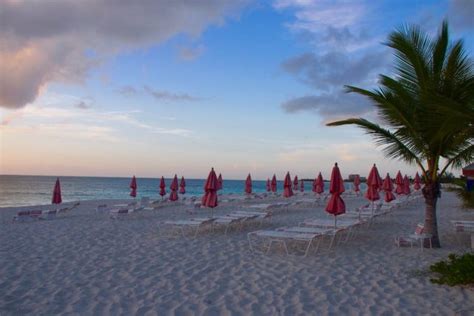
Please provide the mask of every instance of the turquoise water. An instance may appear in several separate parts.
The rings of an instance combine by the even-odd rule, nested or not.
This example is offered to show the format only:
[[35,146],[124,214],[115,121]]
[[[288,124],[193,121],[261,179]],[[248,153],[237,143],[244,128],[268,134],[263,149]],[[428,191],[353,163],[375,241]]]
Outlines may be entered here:
[[[0,207],[34,205],[51,203],[51,199],[56,177],[46,176],[26,176],[0,175]],[[130,198],[129,194],[130,190],[129,188],[130,178],[104,177],[60,177],[63,202],[83,200],[108,199],[123,199]],[[137,197],[147,196],[153,198],[159,198],[159,179],[147,178],[137,178]],[[221,194],[244,194],[245,180],[224,180]],[[186,195],[202,195],[203,191],[204,179],[186,179]],[[266,181],[252,181],[253,192],[258,193],[266,191]],[[310,191],[312,185],[309,181],[305,183],[305,191]],[[278,191],[281,192],[283,188],[283,181],[278,181]],[[166,179],[167,193],[169,192],[169,186],[171,183],[171,179]],[[351,190],[351,183],[346,183],[346,189]],[[326,191],[328,187],[328,183],[325,184]]]

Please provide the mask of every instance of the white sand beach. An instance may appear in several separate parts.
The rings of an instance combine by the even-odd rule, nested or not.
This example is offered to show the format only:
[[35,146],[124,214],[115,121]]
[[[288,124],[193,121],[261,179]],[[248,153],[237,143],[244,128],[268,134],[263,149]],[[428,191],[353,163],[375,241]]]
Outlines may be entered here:
[[[428,267],[431,263],[446,258],[449,253],[461,253],[469,251],[469,235],[460,233],[458,242],[450,219],[474,219],[474,214],[461,209],[459,202],[452,192],[443,192],[438,208],[442,249],[396,248],[393,237],[413,233],[416,223],[422,221],[424,208],[422,200],[400,207],[391,215],[380,217],[374,225],[360,230],[349,242],[339,245],[329,252],[322,250],[304,257],[288,255],[276,248],[267,255],[250,252],[246,234],[253,230],[295,225],[307,218],[326,218],[322,203],[319,207],[291,207],[288,212],[274,211],[273,220],[260,227],[246,226],[241,230],[206,232],[194,238],[177,238],[160,237],[157,226],[161,221],[211,215],[208,209],[197,210],[197,214],[189,215],[190,207],[180,203],[153,211],[144,211],[114,221],[105,214],[96,214],[95,207],[103,202],[111,205],[125,201],[82,201],[78,208],[56,219],[24,223],[10,223],[17,210],[30,208],[8,208],[0,210],[0,315],[49,315],[60,314],[83,315],[328,315],[470,315],[474,314],[474,289],[436,285],[429,281]],[[244,209],[250,204],[284,200],[281,198],[270,198],[265,200],[240,200],[223,203],[215,210],[215,214],[225,214],[236,209]],[[348,208],[352,209],[367,203],[362,197],[345,199]]]

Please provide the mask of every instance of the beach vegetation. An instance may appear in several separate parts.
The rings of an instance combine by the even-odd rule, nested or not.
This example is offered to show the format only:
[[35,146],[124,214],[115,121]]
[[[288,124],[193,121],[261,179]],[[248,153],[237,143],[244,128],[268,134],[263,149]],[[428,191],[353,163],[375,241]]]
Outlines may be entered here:
[[448,260],[443,260],[435,263],[430,266],[430,271],[437,274],[437,278],[430,279],[432,283],[441,284],[446,284],[450,286],[461,285],[474,285],[474,254],[468,253],[460,256],[453,254],[448,255]]
[[351,118],[326,124],[336,126],[352,124],[361,128],[375,140],[376,144],[380,146],[387,157],[397,159],[416,165],[421,170],[423,179],[423,194],[425,202],[425,216],[424,225],[426,233],[431,234],[433,247],[442,247],[439,238],[436,212],[437,202],[441,195],[440,180],[450,168],[459,168],[474,161],[474,64],[465,51],[463,40],[450,41],[448,22],[444,20],[437,35],[432,37],[425,33],[417,26],[405,26],[391,33],[385,45],[393,49],[395,60],[394,74],[390,76],[381,74],[379,78],[379,87],[371,91],[353,86],[346,86],[347,92],[360,94],[368,98],[378,111],[378,122],[372,122],[364,118]]

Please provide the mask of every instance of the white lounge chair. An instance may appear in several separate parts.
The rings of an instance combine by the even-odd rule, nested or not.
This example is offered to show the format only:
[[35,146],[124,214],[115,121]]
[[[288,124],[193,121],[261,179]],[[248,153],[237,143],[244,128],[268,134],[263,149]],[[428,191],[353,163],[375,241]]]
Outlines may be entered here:
[[[345,237],[344,242],[346,242],[353,236],[355,228],[359,225],[363,224],[363,222],[356,219],[350,218],[340,218],[337,221],[336,227],[333,219],[308,219],[302,222],[299,226],[303,226],[317,228],[330,230],[331,240],[328,249],[332,249],[334,242],[337,244],[341,241],[343,233],[345,233]],[[335,239],[338,237],[339,235],[339,239]]]
[[50,210],[46,211],[43,211],[39,219],[44,220],[50,220],[55,219],[58,211],[56,210]]
[[123,218],[127,216],[133,212],[133,209],[124,208],[120,208],[118,209],[113,209],[109,211],[109,217],[112,219],[118,219]]
[[213,229],[217,226],[224,226],[225,228],[225,234],[227,234],[228,230],[232,227],[236,226],[240,228],[242,227],[242,223],[249,217],[245,216],[240,216],[236,214],[232,215],[230,214],[226,216],[220,216],[214,217],[214,221],[212,223]]
[[181,220],[167,221],[163,222],[159,228],[160,232],[164,230],[168,227],[175,232],[179,232],[183,237],[187,237],[186,236],[187,231],[191,231],[194,238],[198,235],[199,231],[202,231],[203,229],[210,228],[212,229],[212,224],[215,218],[194,218],[189,220]]
[[[273,244],[278,244],[282,245],[287,255],[290,255],[289,248],[290,243],[293,244],[303,244],[304,256],[307,256],[311,247],[315,240],[325,235],[321,232],[315,233],[298,232],[281,230],[261,230],[259,231],[251,232],[247,234],[249,245],[251,251],[256,251],[257,247],[252,245],[253,239],[263,239],[268,244],[266,251],[261,251],[267,254],[270,251]],[[319,247],[319,241],[318,244]]]
[[57,213],[58,215],[63,214],[65,214],[74,209],[80,205],[80,202],[77,202],[67,207],[62,207],[64,208],[57,209]]
[[39,220],[43,212],[43,210],[32,210],[28,211],[20,211],[13,217],[12,222],[27,222]]
[[108,208],[107,204],[99,204],[96,208],[96,212],[99,213],[103,213],[107,211],[108,209]]
[[418,224],[415,230],[415,233],[407,236],[402,236],[395,238],[395,242],[398,247],[402,247],[409,246],[412,248],[415,243],[419,243],[420,244],[420,248],[423,252],[424,246],[424,241],[428,239],[430,248],[432,248],[432,243],[431,239],[433,235],[424,233],[424,225],[422,224]]

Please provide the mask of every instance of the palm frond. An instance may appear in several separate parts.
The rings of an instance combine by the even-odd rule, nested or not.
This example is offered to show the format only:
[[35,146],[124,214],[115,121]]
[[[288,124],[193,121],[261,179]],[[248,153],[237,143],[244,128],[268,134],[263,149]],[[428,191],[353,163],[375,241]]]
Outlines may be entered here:
[[460,168],[461,167],[473,161],[474,153],[474,144],[471,143],[464,148],[455,155],[448,160],[446,164],[443,168],[440,174],[441,175],[446,171],[448,167]]
[[379,125],[362,118],[353,118],[349,119],[337,121],[326,124],[328,126],[355,125],[365,130],[365,132],[374,138],[375,142],[378,146],[383,146],[383,151],[387,157],[394,159],[401,159],[409,163],[416,163],[423,169],[422,164],[417,155],[410,150],[397,136],[388,130],[381,127]]

